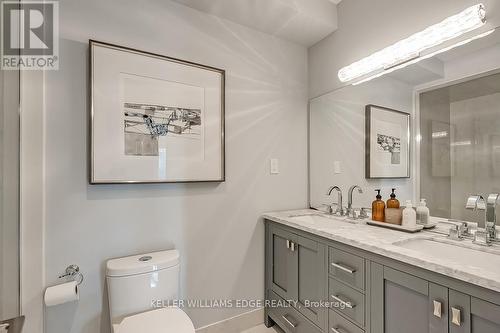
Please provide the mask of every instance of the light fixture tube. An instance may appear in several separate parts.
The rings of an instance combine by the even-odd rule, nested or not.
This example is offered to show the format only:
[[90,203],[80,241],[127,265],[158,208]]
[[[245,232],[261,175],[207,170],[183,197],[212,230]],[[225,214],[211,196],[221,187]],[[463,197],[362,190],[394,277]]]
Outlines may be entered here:
[[497,30],[493,29],[486,32],[480,34],[459,42],[448,47],[443,48],[412,60],[393,67],[389,69],[368,77],[356,82],[352,83],[352,85],[358,85],[367,82],[395,71],[409,66],[443,53],[467,44],[473,41],[487,36],[491,34]]
[[479,4],[468,8],[460,13],[450,17],[415,34],[356,62],[339,70],[338,75],[341,82],[347,82],[366,75],[377,70],[385,69],[393,67],[398,67],[398,65],[406,62],[410,59],[414,58],[424,51],[476,29],[484,25],[486,12],[483,4]]

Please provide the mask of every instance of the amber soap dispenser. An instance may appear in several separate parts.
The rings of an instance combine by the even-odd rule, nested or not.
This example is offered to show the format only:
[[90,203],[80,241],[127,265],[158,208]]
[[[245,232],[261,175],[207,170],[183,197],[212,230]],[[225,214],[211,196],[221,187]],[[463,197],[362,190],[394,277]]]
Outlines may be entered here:
[[372,219],[375,221],[381,222],[385,222],[385,204],[380,194],[381,190],[377,188],[376,192],[378,192],[376,198],[376,200],[372,202]]
[[390,199],[387,200],[387,208],[400,208],[400,204],[399,200],[396,199],[395,188],[392,188],[392,192],[390,195]]

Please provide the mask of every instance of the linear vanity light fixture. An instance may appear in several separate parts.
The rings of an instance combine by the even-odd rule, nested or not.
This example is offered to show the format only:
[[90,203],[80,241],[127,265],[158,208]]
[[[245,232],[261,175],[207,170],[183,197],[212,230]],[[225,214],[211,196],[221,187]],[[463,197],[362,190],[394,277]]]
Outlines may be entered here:
[[450,46],[436,51],[428,54],[424,56],[419,57],[388,69],[374,75],[361,80],[354,83],[351,85],[358,85],[382,76],[393,72],[419,62],[433,57],[437,55],[451,50],[469,43],[473,41],[487,36],[491,34],[497,30],[493,29],[488,31],[459,42]]
[[338,75],[341,82],[347,82],[361,77],[378,70],[384,70],[384,75],[388,71],[401,66],[408,66],[408,63],[414,63],[422,60],[421,53],[426,50],[458,37],[466,33],[474,30],[484,25],[486,13],[483,3],[468,8],[460,13],[450,17],[415,34],[356,62],[339,70]]

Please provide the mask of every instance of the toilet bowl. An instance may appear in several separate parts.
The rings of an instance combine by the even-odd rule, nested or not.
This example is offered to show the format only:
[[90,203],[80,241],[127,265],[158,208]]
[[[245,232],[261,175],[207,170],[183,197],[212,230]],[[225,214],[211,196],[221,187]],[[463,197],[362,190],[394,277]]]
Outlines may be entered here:
[[194,333],[195,329],[191,320],[183,310],[177,307],[164,307],[158,308],[153,306],[158,304],[163,305],[165,301],[178,299],[180,267],[180,256],[178,250],[168,250],[108,260],[106,267],[106,277],[108,289],[108,296],[112,329],[113,333],[136,333],[140,332],[151,333]]
[[169,307],[148,311],[134,315],[125,317],[121,323],[113,325],[113,333],[136,333],[140,332],[155,333],[194,333],[195,329],[191,320],[184,311],[176,307]]

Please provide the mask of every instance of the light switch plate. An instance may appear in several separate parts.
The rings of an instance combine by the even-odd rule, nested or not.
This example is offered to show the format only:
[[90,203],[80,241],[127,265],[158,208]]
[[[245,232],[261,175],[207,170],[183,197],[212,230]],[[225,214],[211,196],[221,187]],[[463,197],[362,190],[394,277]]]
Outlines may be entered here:
[[270,161],[270,173],[274,175],[279,174],[279,160],[275,158],[272,158]]

